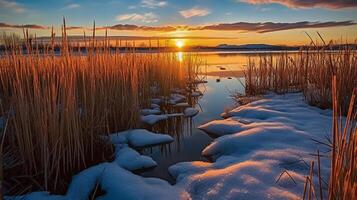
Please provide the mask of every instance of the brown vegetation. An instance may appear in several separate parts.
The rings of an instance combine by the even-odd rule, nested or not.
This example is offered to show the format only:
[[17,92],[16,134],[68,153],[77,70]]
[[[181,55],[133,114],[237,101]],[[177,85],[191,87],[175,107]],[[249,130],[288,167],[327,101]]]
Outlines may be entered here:
[[[193,74],[195,58],[181,64],[176,54],[163,52],[159,54],[136,53],[129,49],[125,53],[110,49],[107,39],[98,43],[95,38],[95,31],[91,38],[83,36],[86,44],[84,52],[75,52],[70,43],[66,39],[66,31],[62,32],[62,42],[55,44],[52,32],[52,42],[46,44],[44,52],[40,52],[37,44],[30,40],[27,31],[24,31],[24,42],[19,45],[18,40],[8,41],[5,54],[0,57],[0,98],[1,102],[0,115],[6,122],[6,132],[2,129],[2,148],[4,156],[5,186],[8,194],[18,194],[40,189],[60,192],[64,192],[69,180],[73,174],[88,166],[110,158],[105,152],[111,151],[110,147],[103,143],[100,136],[125,129],[139,126],[139,109],[149,105],[149,101],[152,95],[152,87],[156,87],[159,95],[168,95],[173,87],[184,87],[186,76],[195,78]],[[54,45],[61,46],[60,52],[55,51]],[[64,24],[63,30],[67,30]]]

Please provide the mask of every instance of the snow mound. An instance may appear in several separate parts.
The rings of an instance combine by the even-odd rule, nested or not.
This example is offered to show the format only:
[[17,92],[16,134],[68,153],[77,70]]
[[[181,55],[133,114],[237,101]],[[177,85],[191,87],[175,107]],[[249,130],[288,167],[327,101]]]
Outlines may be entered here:
[[159,114],[161,113],[160,109],[156,109],[158,108],[154,109],[141,109],[140,111],[141,115],[145,116],[148,115],[154,115]]
[[175,107],[189,107],[190,105],[186,102],[181,102],[183,103],[178,103],[172,106]]
[[170,101],[169,99],[168,103],[174,105],[181,102],[185,100],[186,98],[185,96],[177,93],[174,93],[170,95]]
[[191,94],[192,97],[198,97],[203,95],[203,93],[199,91],[193,91]]
[[141,155],[138,152],[131,148],[126,145],[116,145],[116,147],[115,162],[120,166],[125,169],[132,171],[142,169],[151,168],[157,166],[157,164],[152,158],[147,156]]
[[135,129],[129,132],[131,133],[128,136],[128,140],[130,145],[136,148],[141,148],[145,147],[158,145],[161,144],[173,142],[174,140],[171,136],[164,134],[154,133],[149,131],[145,129]]
[[161,121],[167,120],[167,119],[175,117],[180,117],[184,115],[183,113],[170,113],[168,114],[154,115],[152,114],[144,116],[141,116],[141,122],[145,123],[152,126]]
[[136,148],[141,148],[149,146],[153,146],[166,143],[169,143],[173,141],[173,138],[170,136],[165,134],[155,133],[149,131],[145,129],[130,129],[132,130],[128,130],[113,134],[109,135],[109,139],[112,144],[128,144],[133,147]]
[[167,120],[168,118],[168,116],[164,114],[160,115],[155,115],[151,114],[149,115],[141,116],[141,122],[143,122],[150,125],[153,125],[160,121]]
[[162,103],[162,99],[158,98],[155,98],[151,99],[151,101],[152,104],[157,104],[157,105],[161,103]]
[[185,117],[192,117],[198,114],[199,112],[199,110],[195,108],[191,107],[187,108],[184,110],[184,112]]
[[[312,140],[323,141],[326,134],[331,132],[332,115],[330,110],[324,111],[306,104],[302,94],[277,95],[271,94],[260,100],[244,105],[224,114],[225,120],[215,120],[199,127],[203,130],[218,137],[202,151],[202,155],[212,159],[214,163],[200,162],[185,162],[174,165],[169,168],[170,174],[176,178],[177,182],[176,186],[184,188],[190,194],[193,199],[300,199],[303,191],[305,177],[310,173],[309,164],[314,157],[310,155],[316,152],[318,148],[322,152],[327,152],[326,146],[318,144]],[[321,172],[323,180],[328,180],[330,164],[328,158],[324,157],[321,160]],[[316,175],[313,182],[317,181]],[[327,194],[326,189],[323,196]]]

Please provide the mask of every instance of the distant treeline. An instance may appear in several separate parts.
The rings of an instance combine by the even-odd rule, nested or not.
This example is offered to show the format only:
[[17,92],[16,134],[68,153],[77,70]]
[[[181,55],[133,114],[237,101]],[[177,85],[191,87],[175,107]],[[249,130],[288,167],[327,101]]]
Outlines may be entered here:
[[[260,47],[258,48],[244,47],[248,45],[243,45],[239,46],[225,47],[218,46],[214,47],[200,46],[185,47],[184,49],[180,49],[180,51],[189,52],[194,52],[217,51],[286,51],[311,50],[318,50],[324,47],[322,46],[317,47],[313,46],[277,46],[269,45],[269,47]],[[105,49],[109,49],[112,51],[124,51],[133,52],[131,51],[140,52],[160,52],[164,51],[169,52],[174,52],[178,50],[176,47],[170,47],[166,46],[158,47],[139,47],[127,46],[129,47],[121,46],[110,45],[108,46],[97,46],[93,49],[100,51]],[[43,53],[47,50],[53,51],[60,54],[61,49],[61,45],[54,45],[53,48],[45,44],[31,44],[30,47],[33,50],[37,50],[41,53]],[[357,44],[344,44],[342,45],[334,45],[326,46],[325,49],[333,51],[347,48],[353,50],[357,50]],[[83,46],[71,45],[70,49],[75,52],[82,53],[87,53],[91,46]],[[0,45],[0,53],[2,54],[14,48],[13,46]],[[21,44],[16,46],[17,50],[23,50],[24,54],[28,50],[26,44]]]

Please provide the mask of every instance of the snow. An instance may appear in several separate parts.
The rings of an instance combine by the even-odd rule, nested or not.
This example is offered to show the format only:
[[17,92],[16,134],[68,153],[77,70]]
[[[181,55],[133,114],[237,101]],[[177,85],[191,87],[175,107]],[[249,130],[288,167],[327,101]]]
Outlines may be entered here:
[[[215,162],[211,163],[199,161],[178,163],[169,168],[170,174],[176,178],[177,182],[176,186],[184,188],[189,193],[193,199],[301,199],[305,178],[309,173],[309,162],[315,158],[310,155],[318,150],[326,152],[326,147],[318,145],[312,138],[321,141],[331,132],[332,115],[330,110],[322,110],[305,104],[302,94],[289,94],[282,96],[274,94],[270,94],[259,100],[239,107],[224,114],[226,119],[213,121],[203,125],[199,128],[218,137],[202,151],[202,155],[210,158]],[[321,171],[323,179],[328,180],[330,164],[328,158],[321,158]],[[315,175],[314,182],[318,181]]]
[[[199,127],[217,138],[201,152],[203,156],[210,158],[212,162],[195,161],[177,163],[169,168],[169,172],[177,181],[174,186],[163,180],[155,178],[145,178],[132,174],[132,170],[150,167],[157,163],[149,157],[141,155],[132,148],[147,146],[173,141],[171,136],[153,133],[143,129],[133,129],[110,135],[109,140],[115,145],[116,151],[115,161],[108,163],[102,163],[89,168],[74,176],[65,196],[54,196],[44,192],[27,194],[28,199],[87,199],[93,189],[98,184],[105,193],[100,199],[190,199],[200,200],[207,199],[300,199],[303,191],[305,178],[309,173],[309,163],[316,158],[311,156],[318,149],[322,152],[328,152],[325,147],[313,141],[312,139],[322,141],[331,131],[332,114],[331,110],[323,110],[307,105],[301,93],[283,95],[270,94],[265,96],[260,100],[244,105],[222,114],[225,119],[215,120]],[[321,157],[321,172],[323,180],[328,180],[330,163],[328,158]],[[316,184],[316,175],[313,180]],[[326,189],[324,195],[326,199]]]
[[115,161],[116,163],[123,168],[128,170],[131,171],[142,169],[151,168],[157,166],[157,164],[152,158],[147,156],[141,155],[138,152],[124,144],[122,145],[116,145],[115,150],[116,148]]
[[154,104],[158,104],[162,103],[162,99],[158,98],[153,98],[152,100],[151,98],[151,103]]
[[158,104],[152,103],[151,106],[152,109],[156,109],[160,110],[160,106]]
[[151,114],[149,115],[141,116],[141,122],[143,122],[150,125],[153,125],[160,121],[167,120],[168,118],[168,116],[164,114],[160,115],[155,115]]
[[168,103],[174,105],[181,102],[185,100],[186,98],[185,96],[177,93],[174,93],[170,95],[170,101],[169,99]]
[[190,105],[186,102],[181,102],[183,103],[178,103],[172,106],[175,107],[189,107]]
[[149,146],[153,146],[166,143],[169,143],[173,141],[172,137],[166,134],[154,133],[149,131],[145,129],[130,129],[132,130],[128,130],[121,132],[109,135],[109,139],[112,144],[128,144],[133,147],[136,148],[141,148]]
[[202,92],[198,91],[193,91],[191,94],[192,97],[198,97],[203,95]]
[[145,123],[152,126],[153,125],[161,121],[167,120],[167,119],[175,117],[179,117],[185,115],[182,113],[171,113],[167,114],[155,115],[150,114],[152,115],[141,116],[141,122]]
[[141,115],[145,116],[148,115],[154,115],[159,114],[161,113],[160,109],[156,109],[158,108],[154,109],[141,109],[140,111]]
[[192,117],[198,114],[199,112],[199,110],[195,108],[191,107],[187,108],[184,110],[184,112],[185,117]]
[[166,134],[160,134],[151,132],[144,129],[134,129],[134,131],[133,132],[132,130],[128,136],[128,140],[130,145],[136,148],[141,148],[149,146],[159,145],[160,144],[169,143],[173,141],[174,139],[170,136]]
[[18,200],[22,199],[33,200],[87,200],[98,184],[104,192],[104,195],[97,198],[101,200],[122,199],[139,199],[158,200],[175,199],[179,200],[184,199],[190,199],[189,195],[185,190],[171,185],[166,181],[155,178],[144,178],[129,171],[154,167],[158,164],[151,158],[140,154],[128,146],[141,147],[171,142],[173,142],[173,137],[166,135],[153,133],[144,129],[133,129],[109,135],[109,141],[113,143],[115,147],[115,158],[113,162],[109,163],[105,162],[91,167],[72,177],[72,180],[65,195],[52,195],[47,192],[34,192],[23,196],[5,197],[5,199]]

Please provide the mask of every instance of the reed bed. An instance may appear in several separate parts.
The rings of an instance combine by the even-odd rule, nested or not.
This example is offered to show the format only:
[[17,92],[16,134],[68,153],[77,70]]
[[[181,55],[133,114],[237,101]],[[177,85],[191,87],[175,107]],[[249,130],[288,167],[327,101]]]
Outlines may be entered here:
[[324,200],[322,199],[339,200],[347,200],[356,199],[357,195],[357,126],[356,122],[357,118],[357,111],[355,105],[357,92],[357,88],[352,92],[351,99],[347,115],[344,121],[342,118],[343,117],[339,103],[339,92],[337,86],[337,80],[335,75],[332,81],[333,118],[332,139],[330,144],[326,145],[330,148],[329,158],[331,159],[331,167],[329,180],[327,190],[329,191],[325,192],[322,182],[323,178],[320,171],[321,167],[320,160],[321,154],[317,151],[317,180],[314,186],[314,177],[313,173],[314,169],[314,162],[313,160],[310,166],[310,175],[306,177],[306,180],[302,200],[309,199],[307,200],[315,199]]
[[[188,72],[193,64],[184,61],[180,62],[176,54],[162,52],[158,54],[136,53],[129,49],[125,53],[111,49],[108,41],[96,41],[94,32],[92,38],[84,38],[86,44],[84,52],[75,52],[67,38],[66,31],[62,32],[62,42],[55,44],[52,32],[52,42],[46,45],[42,50],[29,39],[28,32],[24,31],[24,39],[21,44],[14,42],[8,42],[7,50],[0,58],[0,116],[6,123],[6,132],[2,134],[2,150],[12,158],[16,158],[16,162],[10,166],[4,164],[4,188],[7,194],[18,194],[36,190],[54,191],[63,194],[72,175],[85,168],[96,163],[110,159],[111,148],[101,140],[101,136],[129,128],[139,127],[139,109],[148,106],[152,95],[169,95],[172,88],[181,88],[185,86],[185,80],[189,77]],[[55,52],[55,46],[59,46],[61,51]],[[67,30],[64,24],[63,30]]]
[[339,89],[339,102],[341,106],[343,114],[347,114],[352,91],[357,84],[357,52],[346,45],[338,51],[331,51],[325,48],[321,48],[317,50],[312,50],[308,49],[299,51],[298,53],[290,54],[286,52],[277,56],[269,55],[262,56],[257,60],[249,59],[245,72],[246,95],[253,96],[266,93],[268,91],[273,91],[280,94],[299,91],[303,93],[308,103],[311,105],[317,106],[324,109],[332,107],[331,81],[334,74],[337,78],[337,86]]

